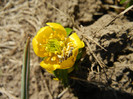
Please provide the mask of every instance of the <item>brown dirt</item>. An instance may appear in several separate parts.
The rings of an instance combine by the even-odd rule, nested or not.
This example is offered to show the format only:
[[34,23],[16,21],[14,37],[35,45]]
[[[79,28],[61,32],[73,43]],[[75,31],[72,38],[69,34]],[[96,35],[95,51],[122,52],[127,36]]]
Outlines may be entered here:
[[[78,25],[83,25],[77,33],[85,42],[83,35],[87,35],[88,37],[93,39],[93,41],[89,39],[86,43],[86,47],[85,49],[87,54],[82,58],[79,64],[80,69],[76,72],[74,72],[76,77],[81,79],[70,80],[70,89],[60,98],[63,99],[120,99],[132,99],[133,97],[133,40],[133,30],[132,11],[130,11],[123,16],[117,19],[111,24],[108,26],[106,26],[115,16],[123,10],[123,7],[116,2],[116,0],[1,0],[0,3],[0,99],[8,99],[12,97],[20,98],[21,88],[21,75],[23,52],[24,46],[26,39],[29,35],[33,38],[36,33],[41,27],[45,26],[45,22],[56,22],[61,24],[66,27],[74,27]],[[53,76],[41,68],[40,68],[39,64],[40,60],[34,53],[31,46],[31,63],[30,86],[30,99],[51,99],[51,95],[55,98],[64,90],[63,86],[57,81],[53,80]],[[105,68],[101,68],[91,53],[92,50],[100,61],[101,60],[106,66]],[[94,43],[94,41],[98,42],[102,46],[108,51],[102,49]],[[89,50],[88,49],[87,43],[90,45],[91,50]],[[74,23],[70,20],[70,19],[74,19]],[[47,86],[50,91],[47,90]]]

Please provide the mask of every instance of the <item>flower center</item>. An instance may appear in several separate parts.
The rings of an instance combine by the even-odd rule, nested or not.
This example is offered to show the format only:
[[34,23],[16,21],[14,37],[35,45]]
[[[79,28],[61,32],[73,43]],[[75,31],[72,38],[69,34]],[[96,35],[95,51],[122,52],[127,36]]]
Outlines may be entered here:
[[61,53],[61,49],[60,42],[56,39],[50,39],[46,45],[45,44],[46,48],[45,50],[52,53],[58,52],[56,53]]
[[[45,43],[45,49],[48,53],[49,51],[49,56],[51,57],[51,61],[59,61],[57,62],[61,63],[66,60],[73,55],[72,49],[73,51],[74,47],[72,42],[67,42],[67,38],[66,41],[59,41],[56,39],[49,39],[47,43],[46,45]],[[51,54],[54,53],[53,55]]]
[[62,50],[61,55],[57,55],[57,56],[59,59],[59,63],[61,63],[65,60],[66,60],[70,57],[72,56],[73,52],[72,51],[74,48],[72,42],[70,42],[66,44],[68,45],[66,46],[64,46]]

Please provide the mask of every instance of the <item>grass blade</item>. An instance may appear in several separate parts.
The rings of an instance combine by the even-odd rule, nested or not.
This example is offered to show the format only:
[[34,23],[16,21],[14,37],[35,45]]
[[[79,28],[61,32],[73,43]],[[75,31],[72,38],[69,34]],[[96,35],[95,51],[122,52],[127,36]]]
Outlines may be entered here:
[[23,61],[22,74],[21,87],[21,99],[29,99],[29,91],[28,93],[29,89],[29,81],[30,67],[30,37],[28,37],[25,47],[24,52]]

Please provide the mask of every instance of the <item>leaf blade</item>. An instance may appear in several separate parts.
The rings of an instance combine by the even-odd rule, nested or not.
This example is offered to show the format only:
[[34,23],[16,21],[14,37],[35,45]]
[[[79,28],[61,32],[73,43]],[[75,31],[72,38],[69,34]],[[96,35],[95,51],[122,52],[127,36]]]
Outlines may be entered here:
[[70,28],[65,28],[66,32],[67,32],[67,36],[69,36],[69,35],[73,30]]
[[29,91],[28,93],[29,89],[29,82],[30,68],[30,37],[28,37],[25,47],[24,51],[23,62],[22,74],[21,87],[21,99],[29,99]]

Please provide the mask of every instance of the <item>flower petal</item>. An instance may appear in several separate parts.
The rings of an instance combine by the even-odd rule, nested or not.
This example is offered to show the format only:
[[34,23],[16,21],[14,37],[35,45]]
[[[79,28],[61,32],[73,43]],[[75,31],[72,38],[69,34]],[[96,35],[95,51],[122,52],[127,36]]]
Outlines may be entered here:
[[82,42],[76,33],[74,33],[70,35],[69,38],[72,43],[73,41],[74,47],[80,48],[83,48],[85,46],[83,40]]
[[48,52],[47,54],[43,46],[40,45],[35,36],[32,41],[33,49],[36,55],[40,57],[44,57],[48,56]]
[[66,60],[63,61],[60,65],[61,65],[59,69],[67,69],[73,66],[75,62],[74,57],[72,56],[70,57]]
[[44,44],[42,43],[46,43],[46,39],[48,39],[53,32],[54,32],[51,27],[47,26],[43,27],[37,32],[36,38],[38,42]]
[[78,52],[78,48],[77,48],[73,50],[73,55],[68,58],[68,59],[63,61],[60,65],[61,65],[60,68],[61,69],[66,69],[71,68],[74,64],[75,63]]
[[63,38],[67,36],[66,34],[67,34],[65,29],[62,25],[55,23],[45,23],[48,25],[52,28],[58,33],[56,34],[60,34],[57,36],[63,37]]
[[47,70],[47,71],[51,72],[61,67],[60,66],[59,64],[52,64],[49,62],[42,61],[40,64],[40,66]]
[[[48,71],[51,72],[57,69],[66,69],[71,68],[74,64],[75,63],[78,52],[78,48],[77,48],[73,50],[73,55],[68,58],[68,59],[63,61],[63,62],[59,64],[58,61],[59,60],[53,61],[51,61],[51,57],[49,57],[41,62],[40,65],[40,66],[44,68]],[[70,69],[70,71],[71,71],[71,70]]]

